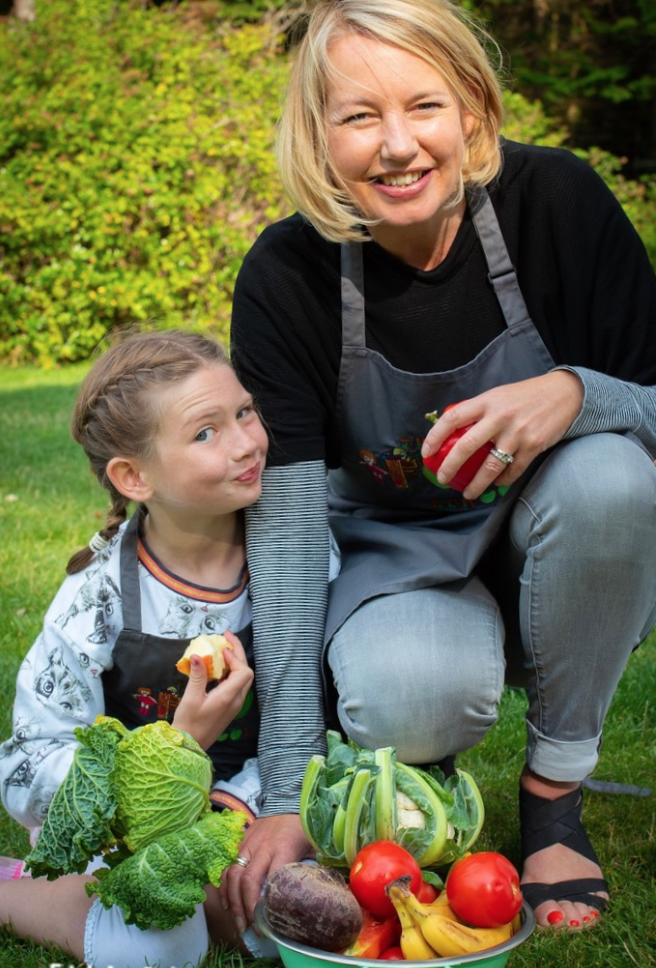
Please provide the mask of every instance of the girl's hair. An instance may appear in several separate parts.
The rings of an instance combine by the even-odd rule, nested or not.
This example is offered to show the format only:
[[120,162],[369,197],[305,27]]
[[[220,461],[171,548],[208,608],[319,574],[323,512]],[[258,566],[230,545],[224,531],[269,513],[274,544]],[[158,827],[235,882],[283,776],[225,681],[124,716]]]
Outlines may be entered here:
[[442,74],[461,107],[474,117],[474,127],[466,143],[462,172],[462,188],[487,185],[498,174],[501,164],[499,134],[503,116],[501,86],[488,49],[500,63],[500,51],[494,40],[462,8],[448,0],[317,0],[307,22],[307,28],[298,50],[278,128],[276,150],[281,181],[292,202],[326,239],[338,242],[365,240],[361,226],[376,224],[356,210],[349,192],[337,184],[331,170],[326,131],[327,89],[332,70],[329,57],[331,44],[347,34],[358,34],[398,48],[423,59]]
[[230,364],[224,348],[216,341],[198,333],[171,330],[162,332],[134,333],[121,339],[100,357],[83,380],[74,408],[71,423],[71,434],[84,449],[93,472],[100,483],[110,494],[111,504],[105,527],[93,538],[91,544],[71,557],[66,569],[68,574],[80,571],[91,561],[95,553],[111,539],[126,519],[129,500],[116,490],[107,475],[108,462],[115,457],[148,458],[151,454],[161,412],[158,407],[157,394],[202,368]]

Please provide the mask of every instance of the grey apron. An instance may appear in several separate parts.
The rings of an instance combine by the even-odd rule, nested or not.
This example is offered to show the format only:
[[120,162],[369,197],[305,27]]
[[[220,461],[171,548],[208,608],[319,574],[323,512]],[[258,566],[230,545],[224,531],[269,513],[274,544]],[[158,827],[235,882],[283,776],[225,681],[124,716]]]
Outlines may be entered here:
[[[188,680],[176,670],[175,664],[189,644],[190,639],[173,639],[142,632],[140,587],[138,567],[137,541],[142,511],[138,509],[130,520],[124,534],[121,547],[120,574],[123,615],[123,626],[113,650],[113,667],[102,675],[106,714],[118,719],[131,729],[164,719],[170,722]],[[229,779],[240,771],[246,759],[257,755],[257,747],[259,716],[254,688],[249,690],[242,709],[229,728],[207,751],[213,762],[215,779]],[[253,667],[252,646],[252,626],[248,626],[238,632],[249,662]]]
[[508,327],[468,363],[453,370],[418,375],[397,369],[378,353],[366,347],[363,277],[361,243],[342,245],[342,353],[338,386],[337,415],[341,445],[341,467],[329,473],[328,496],[330,523],[342,554],[341,573],[330,585],[326,642],[361,603],[375,596],[427,587],[468,577],[496,536],[527,478],[538,466],[539,460],[510,489],[492,485],[475,501],[466,500],[458,490],[434,485],[422,472],[421,446],[429,427],[424,415],[500,385],[520,381],[546,373],[555,365],[528,313],[488,192],[484,190],[468,194],[469,209],[488,265],[490,280]]

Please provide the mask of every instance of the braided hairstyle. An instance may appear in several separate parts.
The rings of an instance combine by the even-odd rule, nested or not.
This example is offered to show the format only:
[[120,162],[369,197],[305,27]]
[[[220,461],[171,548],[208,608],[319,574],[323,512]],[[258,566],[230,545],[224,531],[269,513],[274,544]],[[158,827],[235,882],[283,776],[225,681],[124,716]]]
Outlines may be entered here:
[[89,460],[92,471],[103,488],[109,492],[111,503],[105,526],[92,540],[90,544],[72,556],[65,569],[69,575],[78,572],[88,565],[97,551],[113,537],[126,519],[129,500],[116,489],[107,475],[107,466],[111,459],[118,456],[146,459],[152,454],[153,442],[158,428],[159,412],[156,403],[158,392],[176,383],[202,368],[230,363],[224,348],[215,340],[199,333],[177,330],[159,332],[137,332],[122,338],[99,358],[83,380],[74,408],[71,423],[71,435],[83,448]]

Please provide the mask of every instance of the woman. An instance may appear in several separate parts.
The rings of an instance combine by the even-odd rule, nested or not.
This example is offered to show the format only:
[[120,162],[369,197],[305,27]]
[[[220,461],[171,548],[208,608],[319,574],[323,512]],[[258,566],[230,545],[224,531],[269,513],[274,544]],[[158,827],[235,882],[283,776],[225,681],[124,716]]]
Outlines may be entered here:
[[[247,514],[247,544],[251,571],[262,730],[259,749],[268,818],[292,831],[304,760],[321,745],[322,722],[316,710],[324,612],[326,665],[341,728],[364,747],[395,745],[401,761],[432,763],[476,745],[496,721],[500,694],[516,663],[528,690],[526,763],[519,780],[524,892],[540,925],[571,929],[592,925],[606,906],[609,891],[581,822],[581,782],[596,765],[605,714],[629,656],[656,622],[656,280],[643,246],[612,194],[594,172],[568,152],[500,142],[501,94],[484,35],[446,0],[320,0],[313,10],[291,79],[279,133],[280,176],[299,213],[265,230],[244,261],[235,294],[232,337],[238,375],[258,399],[273,438],[264,497]],[[485,461],[462,493],[447,485],[461,465],[485,444]],[[421,467],[453,431],[468,427],[431,481]],[[342,571],[327,593],[329,522],[341,547]],[[245,872],[235,870],[228,891],[233,906],[251,903],[238,882]],[[266,615],[266,654],[257,642]],[[251,881],[261,876],[253,855]]]

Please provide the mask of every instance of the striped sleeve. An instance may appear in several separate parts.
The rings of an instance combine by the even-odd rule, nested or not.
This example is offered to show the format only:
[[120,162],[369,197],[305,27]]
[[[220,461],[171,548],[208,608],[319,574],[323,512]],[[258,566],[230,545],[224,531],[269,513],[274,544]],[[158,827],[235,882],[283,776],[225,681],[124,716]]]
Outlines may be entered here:
[[265,469],[262,496],[256,505],[246,510],[246,541],[253,607],[255,678],[261,716],[258,758],[263,790],[262,816],[298,812],[301,783],[307,762],[314,753],[325,751],[325,726],[323,713],[321,667],[329,569],[329,534],[326,499],[326,469],[322,460]]
[[569,439],[597,433],[632,431],[644,445],[652,457],[656,457],[656,387],[635,384],[592,370],[580,367],[563,366],[557,368],[567,370],[576,374],[583,384],[584,398],[581,411],[564,436]]

